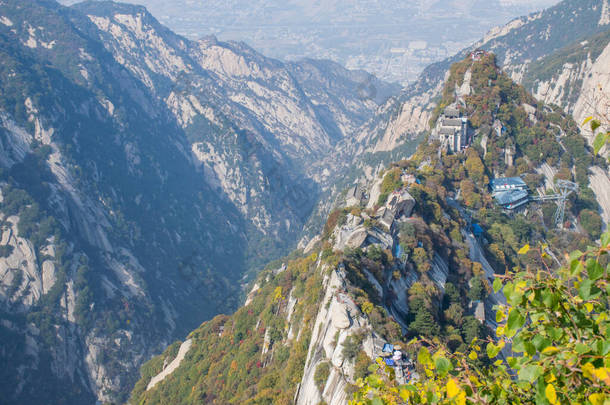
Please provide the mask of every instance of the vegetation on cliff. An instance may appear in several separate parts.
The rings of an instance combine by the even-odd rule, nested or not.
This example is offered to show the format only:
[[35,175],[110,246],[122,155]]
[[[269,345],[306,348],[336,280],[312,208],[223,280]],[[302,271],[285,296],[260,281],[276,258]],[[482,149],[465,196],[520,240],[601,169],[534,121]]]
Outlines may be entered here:
[[[461,86],[465,73],[470,70],[471,94],[465,97],[463,112],[468,115],[476,132],[474,144],[464,154],[442,154],[436,142],[423,143],[413,157],[393,164],[383,174],[377,206],[369,210],[361,206],[336,209],[329,216],[321,238],[313,251],[320,253],[302,258],[300,253],[271,265],[260,275],[251,300],[232,317],[222,316],[204,324],[189,336],[195,342],[183,365],[154,389],[145,390],[150,378],[161,371],[164,361],[173,359],[171,350],[142,367],[142,378],[133,392],[131,404],[182,403],[208,403],[290,404],[301,381],[315,316],[325,303],[321,301],[324,277],[339,267],[344,268],[347,282],[345,292],[383,340],[406,345],[406,351],[414,359],[419,353],[421,375],[432,378],[402,389],[362,351],[362,339],[351,337],[343,343],[343,356],[353,364],[355,381],[360,387],[354,403],[383,403],[394,399],[405,401],[406,395],[416,402],[478,398],[486,388],[467,390],[456,380],[448,385],[448,373],[464,367],[459,353],[466,353],[467,367],[491,371],[507,366],[495,362],[503,343],[493,340],[494,333],[489,324],[473,317],[472,305],[497,292],[489,268],[509,285],[526,288],[520,284],[530,276],[512,269],[545,269],[539,276],[556,273],[557,283],[553,294],[567,281],[561,279],[559,252],[586,250],[601,234],[597,203],[588,189],[586,165],[606,163],[594,157],[578,133],[575,123],[562,113],[537,103],[497,68],[492,54],[475,63],[468,59],[454,66],[446,88]],[[582,192],[568,201],[568,222],[561,231],[550,222],[555,204],[532,206],[527,213],[507,215],[494,202],[488,188],[489,178],[503,175],[522,175],[532,190],[543,186],[544,177],[535,170],[545,164],[557,171],[557,177],[578,181]],[[375,213],[394,190],[406,189],[417,203],[411,217],[398,221],[390,231],[400,250],[383,249],[375,245],[339,250],[335,245],[338,230],[360,219],[365,229],[382,230]],[[524,295],[527,302],[518,312],[511,312],[518,303],[509,300],[510,308],[502,308],[511,326],[504,326],[504,335],[514,344],[515,316],[520,326],[526,319],[525,310],[538,304]],[[401,320],[388,310],[400,294],[406,296],[408,312]],[[321,363],[313,375],[319,390],[327,373],[327,363]],[[505,164],[502,153],[510,145],[515,151],[515,165]],[[440,282],[434,272],[443,262],[447,267],[446,281]],[[378,286],[409,285],[407,292],[385,288],[382,295]],[[491,130],[495,120],[501,120],[505,129],[501,135]],[[452,91],[445,90],[441,106],[451,104]],[[475,255],[477,245],[488,260],[490,267]],[[541,351],[552,345],[533,343],[534,349]],[[424,347],[437,347],[440,352],[433,355]],[[472,233],[475,222],[481,231],[476,237]],[[541,246],[540,249],[522,249],[523,245]],[[533,366],[518,358],[518,366]],[[290,316],[290,302],[295,299],[294,312]],[[494,400],[505,397],[493,390]],[[552,386],[561,396],[559,382]],[[358,390],[358,385],[349,385],[348,390]],[[299,325],[299,332],[291,331],[293,325]],[[433,368],[441,373],[428,373]]]
[[[418,348],[418,367],[425,378],[404,386],[397,386],[390,369],[386,371],[381,363],[370,368],[374,373],[358,382],[360,389],[355,395],[351,405],[420,403],[437,404],[577,404],[605,405],[610,398],[610,346],[608,310],[610,287],[610,267],[608,254],[610,250],[610,231],[602,236],[601,247],[588,247],[585,252],[573,251],[567,259],[568,264],[559,270],[544,268],[517,268],[494,282],[494,290],[503,292],[507,303],[496,308],[497,340],[472,339],[467,350],[453,352],[437,340],[415,339],[408,344]],[[544,259],[547,247],[543,245],[533,249],[525,244],[519,254],[533,253]],[[478,361],[482,355],[496,361],[490,364]]]

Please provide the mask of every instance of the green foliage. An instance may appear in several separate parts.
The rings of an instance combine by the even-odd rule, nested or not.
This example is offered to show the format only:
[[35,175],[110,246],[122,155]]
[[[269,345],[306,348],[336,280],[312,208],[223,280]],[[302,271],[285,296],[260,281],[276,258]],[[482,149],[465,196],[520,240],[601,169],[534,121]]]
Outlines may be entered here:
[[381,193],[378,199],[377,205],[384,205],[390,193],[402,187],[403,184],[401,178],[401,170],[398,168],[393,168],[385,174],[380,189]]
[[[261,273],[258,280],[260,287],[249,305],[240,309],[232,316],[219,316],[205,323],[188,337],[193,340],[193,345],[180,368],[153,390],[145,390],[150,378],[159,372],[165,359],[172,359],[172,354],[167,352],[142,368],[142,378],[133,391],[130,403],[163,404],[167,403],[188,404],[202,403],[219,404],[255,404],[268,403],[289,404],[302,377],[311,337],[311,329],[321,302],[323,272],[317,266],[317,254],[286,261],[288,269],[274,276],[271,269]],[[285,341],[287,301],[288,292],[298,299],[292,318],[295,337],[289,341]],[[268,351],[266,355],[261,354],[266,342]],[[320,380],[324,375],[322,367],[317,376]]]
[[330,362],[326,361],[321,361],[316,367],[314,375],[314,381],[320,392],[322,392],[330,374],[330,370],[331,366]]
[[440,328],[438,323],[428,309],[423,308],[417,310],[414,321],[409,324],[409,328],[415,333],[421,336],[428,336],[426,337],[438,336],[440,333]]
[[[602,237],[601,247],[590,247],[585,252],[577,251],[572,253],[566,266],[557,271],[542,269],[516,270],[494,281],[494,290],[503,292],[507,303],[496,307],[497,340],[473,339],[466,350],[451,353],[434,340],[414,340],[408,344],[420,352],[417,357],[423,379],[398,387],[389,370],[377,366],[376,373],[358,382],[359,389],[350,405],[361,405],[374,403],[393,404],[420,403],[445,404],[466,404],[529,403],[546,404],[575,403],[601,405],[610,400],[610,350],[608,306],[610,289],[610,232],[606,232]],[[529,247],[520,249],[521,254],[535,253],[544,258],[546,246],[534,249]],[[509,344],[513,350],[500,358],[500,353]],[[488,364],[479,359],[489,357],[493,364]]]
[[583,209],[580,213],[580,221],[582,225],[585,230],[593,239],[593,240],[597,240],[601,235],[602,225],[602,219],[600,215],[596,212],[592,210],[587,209]]
[[360,350],[356,358],[354,366],[354,379],[357,380],[360,378],[364,378],[370,374],[369,369],[371,364],[371,360],[368,356],[364,350]]
[[471,279],[471,286],[468,292],[468,298],[473,301],[482,301],[487,297],[487,293],[485,285],[483,280],[478,276],[476,276]]
[[360,351],[362,346],[362,343],[364,339],[364,335],[359,334],[357,335],[351,335],[346,337],[342,344],[343,347],[342,352],[343,357],[348,360],[354,360]]
[[425,273],[429,270],[431,266],[429,260],[427,252],[422,248],[417,248],[413,249],[413,254],[412,258],[416,265],[417,269],[420,273]]

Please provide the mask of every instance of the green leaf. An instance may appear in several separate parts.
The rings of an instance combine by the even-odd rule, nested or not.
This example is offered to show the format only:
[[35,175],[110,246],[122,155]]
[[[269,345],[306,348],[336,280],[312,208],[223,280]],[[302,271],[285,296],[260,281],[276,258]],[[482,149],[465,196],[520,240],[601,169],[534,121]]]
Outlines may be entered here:
[[561,338],[563,334],[563,330],[559,328],[555,328],[550,326],[546,326],[545,330],[550,338],[555,341],[560,339]]
[[490,342],[487,346],[486,349],[487,354],[490,359],[492,359],[496,357],[500,351],[501,349],[501,347],[494,344]]
[[378,376],[375,374],[373,374],[367,377],[367,379],[369,385],[375,388],[380,387],[383,383],[382,379]]
[[505,288],[505,296],[509,304],[516,306],[520,305],[524,294],[521,290],[515,289],[510,290],[510,293],[506,294],[506,286]]
[[441,377],[443,377],[447,375],[447,373],[453,369],[453,366],[449,360],[443,357],[440,357],[435,360],[435,366]]
[[606,231],[608,232],[603,233],[601,237],[601,247],[607,246],[610,245],[610,231]]
[[590,280],[595,281],[596,281],[602,277],[604,273],[604,270],[597,260],[591,258],[587,260],[586,264],[588,276]]
[[431,360],[431,357],[429,351],[424,347],[423,347],[419,350],[417,359],[419,363],[425,366],[426,365],[430,364]]
[[516,337],[513,339],[512,350],[516,353],[520,353],[525,352],[525,347],[524,340],[520,337]]
[[530,356],[534,356],[536,353],[536,346],[530,342],[528,341],[524,341],[525,352]]
[[608,341],[603,341],[601,340],[597,342],[597,350],[598,354],[603,356],[607,355],[610,351],[610,342]]
[[590,125],[590,127],[593,133],[594,132],[601,126],[601,123],[597,120],[593,119],[595,120],[591,120]]
[[594,154],[598,154],[603,147],[607,142],[608,138],[608,134],[606,133],[599,133],[595,138],[593,145],[594,150]]
[[570,260],[580,259],[584,254],[583,252],[579,250],[574,250],[570,255]]
[[576,352],[582,355],[587,353],[591,351],[591,348],[584,344],[580,343],[576,343],[575,348]]
[[542,368],[537,365],[527,365],[522,368],[518,373],[518,379],[522,381],[526,381],[532,383],[537,380],[540,375],[542,375]]
[[533,343],[536,349],[536,350],[541,351],[547,347],[551,345],[551,341],[545,337],[539,334],[538,334],[532,339],[532,343]]
[[384,405],[383,400],[380,398],[376,397],[371,401],[371,405]]
[[501,290],[503,285],[502,281],[498,278],[496,278],[493,283],[493,289],[495,293],[497,293]]
[[596,298],[601,292],[599,288],[595,286],[595,282],[590,279],[584,279],[580,284],[578,289],[579,295],[582,299],[586,301]]
[[545,307],[552,309],[554,309],[557,307],[559,300],[559,296],[556,294],[552,293],[552,291],[545,289],[542,293],[542,301]]
[[584,268],[584,266],[582,262],[581,262],[579,258],[572,260],[570,264],[570,275],[574,277],[575,277],[581,273]]
[[512,308],[510,312],[508,317],[507,324],[507,328],[511,330],[517,330],[521,328],[522,328],[525,323],[525,318],[516,308]]

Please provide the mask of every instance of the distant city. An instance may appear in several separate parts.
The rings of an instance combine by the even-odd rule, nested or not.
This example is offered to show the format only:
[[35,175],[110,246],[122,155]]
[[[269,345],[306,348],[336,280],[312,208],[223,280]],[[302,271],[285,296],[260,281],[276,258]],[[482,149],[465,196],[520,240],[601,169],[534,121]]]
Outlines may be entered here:
[[[242,40],[264,55],[286,60],[292,60],[304,58],[331,59],[351,69],[364,69],[385,80],[409,84],[428,64],[444,59],[469,45],[494,26],[505,24],[514,18],[555,4],[558,0],[414,0],[399,2],[379,0],[373,2],[360,0],[253,0],[247,3],[236,0],[178,0],[169,2],[164,0],[131,0],[130,2],[145,5],[162,23],[181,35],[193,39],[215,34],[220,40]],[[74,3],[74,0],[63,0],[64,4]]]

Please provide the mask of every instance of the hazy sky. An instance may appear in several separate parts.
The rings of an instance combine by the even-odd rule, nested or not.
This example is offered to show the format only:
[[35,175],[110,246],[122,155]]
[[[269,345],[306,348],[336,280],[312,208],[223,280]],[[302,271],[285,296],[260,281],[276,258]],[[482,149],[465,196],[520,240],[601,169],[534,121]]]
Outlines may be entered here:
[[[516,17],[556,4],[558,0],[323,0],[131,0],[127,2],[145,5],[156,18],[177,33],[193,39],[212,34],[223,40],[242,40],[267,56],[291,60],[306,57],[332,59],[350,68],[362,68],[388,80],[405,82],[413,79],[427,65],[451,55],[482,37],[492,27],[504,24]],[[59,0],[65,4],[75,3],[75,0]]]

